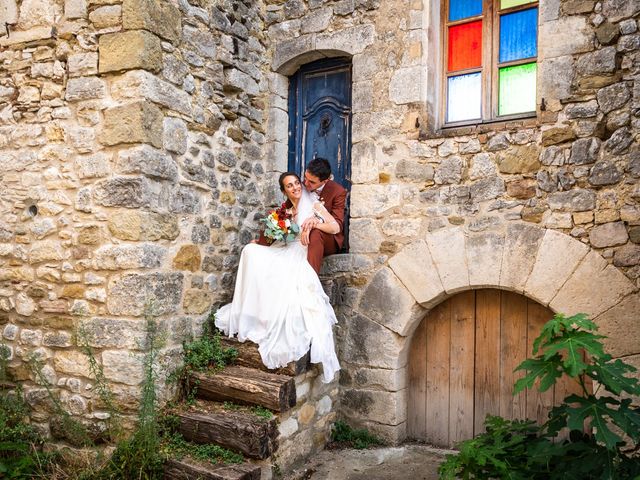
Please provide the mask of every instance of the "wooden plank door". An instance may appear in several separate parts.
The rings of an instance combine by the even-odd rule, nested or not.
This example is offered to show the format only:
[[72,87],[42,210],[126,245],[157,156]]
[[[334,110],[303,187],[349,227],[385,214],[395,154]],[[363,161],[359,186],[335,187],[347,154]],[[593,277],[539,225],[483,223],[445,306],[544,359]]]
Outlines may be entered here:
[[498,415],[511,419],[529,418],[541,422],[546,421],[549,410],[576,388],[568,382],[559,382],[555,388],[543,393],[528,390],[513,396],[513,385],[524,373],[512,371],[526,358],[532,356],[532,344],[544,324],[553,317],[553,311],[519,294],[492,289],[483,289],[461,293],[436,306],[422,321],[413,336],[410,353],[408,375],[409,382],[407,428],[409,438],[424,441],[441,446],[449,446],[482,432],[486,414]]

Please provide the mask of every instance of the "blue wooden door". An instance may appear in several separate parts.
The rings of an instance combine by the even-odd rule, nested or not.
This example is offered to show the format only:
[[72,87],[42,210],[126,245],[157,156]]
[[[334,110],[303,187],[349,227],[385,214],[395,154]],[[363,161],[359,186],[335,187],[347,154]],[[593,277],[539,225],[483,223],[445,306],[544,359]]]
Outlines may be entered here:
[[[328,60],[323,60],[304,65],[290,80],[289,110],[290,114],[289,135],[289,169],[301,175],[307,163],[317,157],[326,158],[331,164],[333,179],[349,191],[351,186],[351,67],[349,59],[340,58]],[[347,239],[349,202],[347,196],[347,211],[345,215],[345,240]]]

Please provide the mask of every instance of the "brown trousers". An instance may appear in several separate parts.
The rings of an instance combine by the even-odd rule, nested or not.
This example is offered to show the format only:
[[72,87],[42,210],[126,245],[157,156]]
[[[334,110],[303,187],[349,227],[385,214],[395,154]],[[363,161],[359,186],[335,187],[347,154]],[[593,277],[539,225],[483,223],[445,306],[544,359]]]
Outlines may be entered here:
[[336,253],[338,250],[338,246],[334,235],[323,232],[317,229],[312,229],[310,236],[310,242],[308,248],[308,256],[307,254],[308,261],[318,275],[322,266],[323,257],[329,255]]

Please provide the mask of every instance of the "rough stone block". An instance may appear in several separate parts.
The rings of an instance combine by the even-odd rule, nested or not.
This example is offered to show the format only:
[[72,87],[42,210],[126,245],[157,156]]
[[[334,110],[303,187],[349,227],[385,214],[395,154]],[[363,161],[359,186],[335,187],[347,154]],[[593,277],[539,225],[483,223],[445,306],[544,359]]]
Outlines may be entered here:
[[624,222],[611,222],[596,226],[590,231],[589,239],[592,246],[598,248],[603,248],[621,245],[625,244],[628,239],[628,234]]
[[607,336],[604,340],[606,351],[614,357],[620,357],[640,353],[640,315],[640,294],[635,293],[626,297],[617,305],[603,313],[594,319],[595,323],[599,326],[599,334]]
[[585,17],[579,16],[566,16],[554,21],[550,21],[542,23],[539,28],[539,38],[546,40],[540,43],[539,50],[539,56],[544,59],[576,54],[590,51],[593,47],[591,30],[588,25]]
[[136,245],[106,245],[102,246],[95,251],[93,263],[96,270],[103,270],[147,269],[160,267],[162,259],[165,253],[164,247],[151,243]]
[[87,14],[87,0],[65,0],[64,7],[64,14],[67,19],[71,20],[73,19],[86,18]]
[[235,68],[225,70],[225,79],[224,88],[230,91],[235,92],[242,91],[250,95],[257,95],[259,92],[259,87],[257,82],[247,74]]
[[416,320],[424,316],[424,311],[415,301],[413,297],[398,280],[391,270],[387,268],[383,268],[378,271],[364,291],[359,304],[359,311],[372,320],[388,328],[402,336],[406,336]]
[[88,345],[94,348],[137,349],[141,349],[145,348],[145,341],[146,335],[144,322],[136,320],[116,319],[98,317],[82,320],[80,330],[82,336],[87,341]]
[[103,181],[97,184],[94,193],[96,202],[101,205],[111,207],[119,206],[129,208],[138,208],[149,204],[150,190],[148,183],[143,177],[115,177]]
[[374,142],[370,140],[364,140],[353,145],[352,150],[352,183],[368,183],[377,182],[379,173],[376,157],[376,146]]
[[99,72],[104,73],[123,70],[142,69],[157,72],[162,70],[162,51],[160,39],[155,35],[144,30],[134,30],[125,32],[102,35],[99,40]]
[[420,240],[407,246],[389,260],[389,265],[395,274],[414,297],[417,302],[426,308],[430,308],[440,302],[445,297],[445,291],[433,261],[428,247],[425,241]]
[[616,47],[606,47],[581,56],[576,63],[576,70],[579,75],[590,75],[609,74],[615,72],[616,68]]
[[69,79],[65,95],[65,99],[69,101],[75,101],[88,100],[102,98],[106,95],[106,82],[100,78],[94,77],[79,77]]
[[92,10],[89,15],[89,20],[93,25],[94,28],[99,29],[117,26],[119,26],[121,22],[121,17],[122,9],[120,5],[105,5]]
[[351,254],[352,253],[373,253],[378,252],[383,239],[375,220],[366,218],[358,219],[350,219],[349,244]]
[[458,290],[464,289],[469,286],[469,274],[466,259],[465,234],[461,228],[450,228],[429,234],[426,239],[428,247],[444,288],[447,293],[453,293]]
[[120,100],[133,100],[146,99],[188,116],[192,116],[191,98],[188,93],[146,71],[132,71],[124,74],[113,82],[111,86],[111,93],[114,98]]
[[135,386],[141,384],[144,377],[144,354],[140,353],[134,353],[127,350],[107,350],[102,353],[102,360],[104,376],[109,380],[127,385]]
[[104,111],[104,119],[101,132],[98,138],[100,143],[110,146],[125,143],[149,143],[158,148],[162,148],[163,118],[162,113],[158,107],[147,102],[136,102],[111,108]]
[[378,216],[390,209],[400,206],[401,200],[401,190],[399,186],[395,185],[353,185],[351,192],[351,217]]
[[383,369],[362,367],[342,371],[340,381],[341,386],[355,388],[367,388],[395,392],[407,388],[407,368],[393,369]]
[[54,369],[59,373],[90,378],[91,376],[88,359],[86,355],[79,351],[55,351],[53,359]]
[[87,156],[78,156],[75,161],[76,171],[80,179],[88,178],[100,178],[109,175],[111,168],[109,155],[102,152]]
[[384,392],[372,390],[347,389],[342,392],[341,399],[341,408],[347,416],[356,416],[362,420],[367,421],[373,421],[387,425],[397,425],[406,422],[406,395],[407,391],[403,390],[396,392]]
[[172,2],[164,0],[123,0],[122,7],[122,18],[124,30],[147,30],[159,36],[172,42],[176,41],[180,38],[181,32],[181,14],[179,10]]
[[395,369],[405,367],[406,359],[399,356],[405,345],[406,339],[362,315],[356,315],[344,320],[343,324],[346,331],[340,343],[341,360],[352,364],[365,366],[369,368],[376,368]]
[[574,189],[564,192],[559,192],[549,195],[548,203],[552,210],[556,210],[572,212],[576,212],[592,210],[596,207],[596,195],[594,191],[583,189]]
[[407,68],[402,68],[395,71],[389,84],[389,99],[396,104],[406,104],[420,101],[421,97],[421,86],[424,82],[422,80],[422,66],[414,66]]
[[119,173],[132,174],[141,173],[149,177],[163,179],[176,180],[178,176],[178,169],[176,163],[170,155],[165,153],[161,150],[157,150],[147,144],[130,149],[119,151],[116,164],[116,168]]
[[333,13],[331,7],[324,7],[306,15],[302,20],[301,25],[301,33],[303,34],[320,32],[326,29],[329,25],[331,21]]
[[494,287],[500,284],[501,266],[503,257],[504,243],[504,235],[493,233],[486,233],[481,235],[470,235],[466,241],[467,263],[469,270],[469,279],[470,285],[474,288]]
[[401,215],[390,217],[385,220],[382,225],[382,230],[385,235],[392,237],[416,237],[419,233],[423,219],[419,217],[415,218],[412,218]]
[[98,56],[97,52],[90,52],[86,53],[81,53],[69,55],[67,65],[69,73],[69,76],[73,77],[80,76],[94,75],[98,73]]
[[554,311],[570,315],[582,312],[594,318],[610,308],[616,305],[625,297],[636,289],[628,278],[617,268],[611,265],[595,251],[591,251],[583,260],[553,299],[549,305]]
[[110,314],[117,315],[140,316],[144,314],[146,306],[150,305],[154,313],[158,315],[176,312],[181,304],[184,275],[180,273],[153,273],[144,275],[140,274],[128,274],[111,281],[109,287],[109,296],[107,302],[107,308]]
[[183,154],[186,152],[188,144],[188,131],[186,123],[182,120],[174,117],[164,118],[163,126],[164,124],[163,133],[163,145],[166,150],[179,154]]
[[[589,248],[585,245],[569,236],[553,230],[547,230],[538,251],[535,263],[524,288],[525,294],[543,304],[547,305],[574,271],[582,259],[587,255]],[[563,261],[557,261],[561,254]]]

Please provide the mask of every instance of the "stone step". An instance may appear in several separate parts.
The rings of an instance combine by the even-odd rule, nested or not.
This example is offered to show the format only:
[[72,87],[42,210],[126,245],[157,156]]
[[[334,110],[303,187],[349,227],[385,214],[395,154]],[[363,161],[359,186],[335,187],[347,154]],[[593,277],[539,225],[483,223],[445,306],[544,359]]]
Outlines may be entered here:
[[310,367],[310,357],[309,353],[294,362],[290,362],[287,366],[277,369],[268,369],[263,363],[258,349],[258,345],[250,341],[240,342],[235,338],[221,337],[221,345],[226,348],[235,348],[238,352],[238,356],[235,362],[236,365],[258,369],[267,372],[291,376],[295,376],[306,372]]
[[294,378],[288,376],[265,372],[256,369],[239,366],[227,366],[221,371],[195,372],[190,375],[189,384],[197,388],[196,397],[208,400],[237,402],[237,403],[262,406],[273,411],[284,412],[296,405],[296,390]]
[[261,477],[261,467],[247,462],[241,464],[221,465],[212,465],[206,464],[189,459],[184,458],[179,460],[175,459],[170,459],[165,462],[163,480],[259,480]]
[[277,448],[278,431],[277,420],[273,415],[270,419],[260,417],[250,411],[248,407],[235,406],[231,408],[220,403],[202,400],[198,400],[192,405],[183,407],[173,412],[179,419],[178,430],[186,440],[201,444],[215,444],[239,452],[248,457],[260,459],[267,459]]

